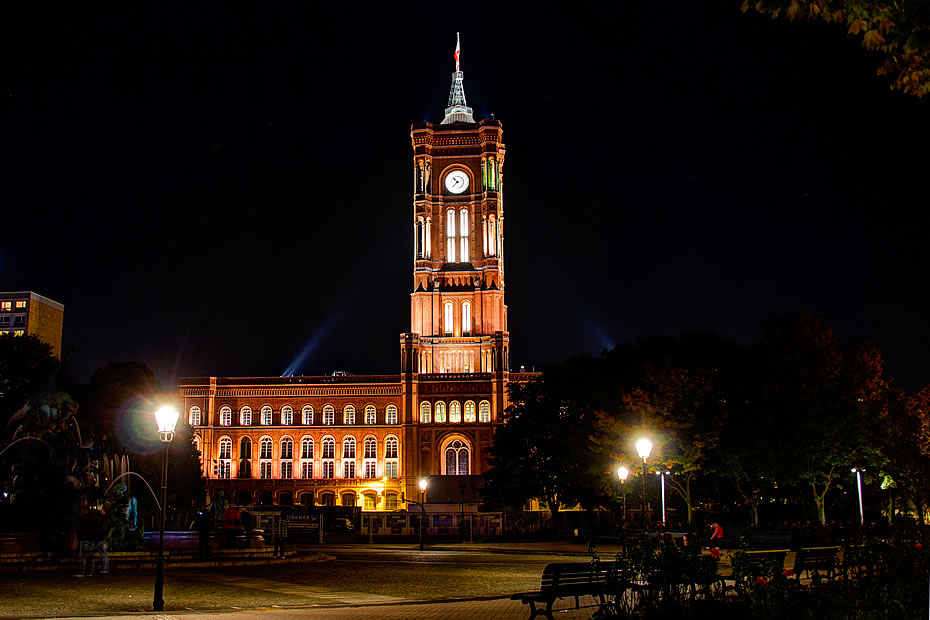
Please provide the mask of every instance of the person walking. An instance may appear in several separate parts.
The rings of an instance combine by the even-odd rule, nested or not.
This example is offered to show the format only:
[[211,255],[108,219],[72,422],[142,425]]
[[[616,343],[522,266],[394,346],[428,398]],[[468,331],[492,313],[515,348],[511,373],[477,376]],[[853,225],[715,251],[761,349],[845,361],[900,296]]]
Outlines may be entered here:
[[109,574],[109,560],[107,550],[107,544],[105,540],[104,519],[102,512],[97,506],[91,506],[86,513],[78,519],[76,528],[79,544],[80,572],[73,576],[80,577],[89,577],[93,575],[95,562],[94,555],[99,553],[100,563],[99,574]]
[[273,538],[274,544],[273,553],[273,557],[279,557],[283,559],[285,556],[285,546],[288,535],[288,515],[286,509],[282,509],[273,522]]

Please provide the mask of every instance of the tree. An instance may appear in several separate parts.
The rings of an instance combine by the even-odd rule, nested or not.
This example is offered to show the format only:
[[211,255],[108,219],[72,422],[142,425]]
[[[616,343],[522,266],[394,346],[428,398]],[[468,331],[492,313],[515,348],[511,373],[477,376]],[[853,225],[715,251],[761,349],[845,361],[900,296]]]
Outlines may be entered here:
[[51,346],[34,335],[15,336],[11,334],[2,334],[0,338],[0,430],[6,429],[5,436],[13,432],[5,427],[12,416],[24,406],[31,395],[42,390],[50,390],[53,386],[55,373],[59,366],[59,362],[53,355]]
[[[504,414],[503,424],[495,432],[491,448],[490,467],[485,476],[485,494],[490,501],[504,505],[518,506],[533,498],[544,501],[551,513],[553,529],[557,532],[559,511],[562,506],[586,505],[592,507],[603,498],[587,444],[593,410],[582,395],[584,382],[577,384],[567,378],[575,373],[570,361],[557,367],[547,368],[542,377],[523,384],[511,383],[510,404]],[[589,359],[580,365],[592,363]]]
[[804,19],[844,25],[849,35],[862,35],[862,46],[871,51],[881,52],[886,58],[876,73],[892,76],[891,89],[921,97],[930,91],[930,3],[925,0],[907,0],[892,2],[872,0],[744,0],[741,8],[743,12],[751,10],[777,17],[783,14],[791,21]]

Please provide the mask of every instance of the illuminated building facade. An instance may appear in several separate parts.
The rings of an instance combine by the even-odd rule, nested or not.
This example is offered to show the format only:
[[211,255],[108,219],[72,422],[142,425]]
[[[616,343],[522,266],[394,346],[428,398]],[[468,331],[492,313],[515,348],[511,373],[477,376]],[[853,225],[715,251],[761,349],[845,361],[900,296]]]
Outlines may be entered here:
[[22,292],[0,292],[0,334],[27,335],[34,335],[50,345],[55,356],[59,359],[61,355],[64,305],[30,291]]
[[418,478],[430,475],[431,502],[459,502],[459,491],[471,501],[487,467],[492,434],[506,406],[508,381],[528,378],[509,374],[507,312],[504,300],[503,167],[505,152],[499,120],[476,121],[466,102],[457,51],[448,109],[441,124],[417,123],[410,128],[413,151],[413,284],[410,332],[400,335],[401,367],[400,375],[248,378],[189,378],[178,381],[184,409],[202,456],[208,490],[224,489],[239,503],[349,505],[382,512],[404,508],[400,498],[419,499]]

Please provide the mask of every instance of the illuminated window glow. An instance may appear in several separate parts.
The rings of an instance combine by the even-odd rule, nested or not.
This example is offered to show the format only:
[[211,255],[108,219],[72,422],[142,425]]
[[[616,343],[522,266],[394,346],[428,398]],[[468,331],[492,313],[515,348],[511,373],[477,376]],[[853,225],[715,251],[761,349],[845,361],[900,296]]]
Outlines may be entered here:
[[227,406],[223,406],[220,411],[220,426],[231,426],[231,414],[232,416],[231,408]]
[[272,420],[273,412],[271,406],[265,406],[261,408],[260,417],[260,421],[261,425],[272,425]]
[[490,403],[486,400],[480,402],[479,407],[479,422],[483,423],[487,423],[491,421],[490,408]]
[[189,421],[190,426],[199,426],[201,423],[201,409],[197,406],[193,406],[190,408]]
[[387,406],[385,414],[385,424],[397,424],[397,410],[396,406],[392,404]]
[[372,405],[368,405],[365,409],[365,424],[371,425],[376,424],[376,408]]
[[326,405],[323,410],[323,425],[334,425],[334,408],[330,405]]
[[343,412],[344,424],[355,424],[355,415],[356,411],[354,405],[346,405]]
[[454,332],[454,307],[452,301],[447,301],[444,305],[444,332],[446,336],[452,336]]
[[443,401],[439,401],[435,403],[435,423],[446,423],[446,406]]
[[302,425],[313,425],[313,407],[309,405],[305,405],[302,409]]
[[449,419],[450,423],[461,423],[461,404],[457,401],[452,401],[450,404],[450,410]]
[[426,401],[422,401],[420,407],[420,423],[430,423],[431,419],[431,410],[430,403]]
[[470,336],[472,331],[471,320],[471,305],[470,301],[464,301],[461,308],[462,336]]
[[476,420],[476,409],[474,401],[466,401],[464,408],[464,423],[474,423]]
[[246,426],[251,425],[252,419],[252,409],[248,406],[243,406],[240,411],[240,425]]
[[281,410],[281,425],[293,425],[293,409],[290,405],[285,405]]

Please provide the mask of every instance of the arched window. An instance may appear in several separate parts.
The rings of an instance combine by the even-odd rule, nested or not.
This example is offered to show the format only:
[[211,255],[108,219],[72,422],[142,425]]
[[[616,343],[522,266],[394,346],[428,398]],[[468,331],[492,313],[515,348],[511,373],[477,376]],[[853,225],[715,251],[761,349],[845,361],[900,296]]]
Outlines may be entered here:
[[488,232],[489,254],[491,256],[497,256],[497,243],[496,239],[497,231],[497,223],[494,215],[490,215],[488,221]]
[[314,456],[314,442],[312,437],[304,437],[301,442],[301,459],[312,459]]
[[374,493],[366,493],[363,495],[364,501],[364,510],[369,510],[369,511],[377,509],[377,495]]
[[219,445],[217,469],[216,474],[218,478],[229,479],[231,472],[231,464],[232,440],[226,436],[220,439]]
[[431,419],[431,410],[430,403],[426,401],[422,401],[420,407],[420,423],[430,423]]
[[293,425],[293,409],[290,405],[285,405],[281,410],[281,425]]
[[446,423],[446,404],[442,401],[437,401],[435,404],[435,423]]
[[313,425],[313,407],[309,405],[305,405],[302,409],[302,425]]
[[285,479],[289,479],[293,477],[293,440],[289,437],[285,437],[281,439],[280,470],[280,478]]
[[325,506],[335,506],[335,494],[331,492],[323,492],[320,496],[320,505]]
[[231,439],[225,437],[220,440],[219,447],[219,459],[231,459],[231,453],[232,443]]
[[454,423],[461,423],[461,404],[457,401],[452,401],[450,404],[449,422]]
[[385,423],[390,425],[397,424],[397,407],[392,404],[387,406],[385,413]]
[[344,424],[355,424],[355,415],[356,411],[354,405],[345,405],[343,412]]
[[398,462],[398,438],[391,436],[385,439],[385,476],[393,479],[399,477]]
[[328,405],[323,408],[323,425],[334,425],[334,408],[330,405]]
[[462,332],[462,336],[470,336],[472,332],[471,309],[471,301],[464,301],[461,308],[462,326],[461,324]]
[[356,504],[357,497],[355,493],[344,493],[341,497],[342,505],[348,507],[354,507]]
[[424,258],[424,241],[425,227],[423,218],[418,218],[415,227],[416,258]]
[[240,425],[246,426],[251,425],[252,421],[252,409],[248,406],[243,406],[240,410]]
[[343,453],[342,455],[343,459],[356,459],[356,439],[352,436],[346,436],[343,440]]
[[452,336],[454,332],[454,311],[453,304],[450,300],[444,303],[444,332],[445,336]]
[[252,440],[248,437],[244,437],[240,440],[239,459],[252,459]]
[[231,426],[231,420],[232,412],[230,407],[225,406],[220,409],[220,426]]
[[460,440],[453,440],[447,447],[445,451],[445,475],[469,475],[470,469],[470,451],[467,445]]
[[272,455],[273,443],[271,437],[263,437],[260,442],[260,459],[271,459]]
[[191,406],[189,414],[189,424],[192,426],[197,426],[201,425],[201,411],[200,407],[196,406]]
[[365,478],[377,478],[377,442],[376,438],[372,436],[369,436],[364,439],[364,464]]
[[491,421],[490,404],[488,401],[484,400],[479,403],[479,422],[483,423],[487,423]]
[[474,401],[466,401],[464,408],[464,423],[474,423],[476,420],[476,409]]
[[369,424],[371,425],[376,424],[376,409],[374,405],[367,405],[365,409],[365,424]]
[[469,262],[468,233],[469,235],[468,217],[468,209],[461,209],[459,213],[460,216],[459,221],[458,236],[459,234],[459,262]]
[[454,209],[448,209],[446,215],[446,233],[447,241],[446,262],[452,263],[456,262],[455,252],[456,248],[456,231],[455,220],[456,218]]
[[260,412],[260,425],[272,425],[272,420],[273,412],[271,406],[263,406]]
[[331,436],[323,437],[322,444],[322,460],[321,464],[322,468],[322,478],[334,478],[335,456],[335,439]]

